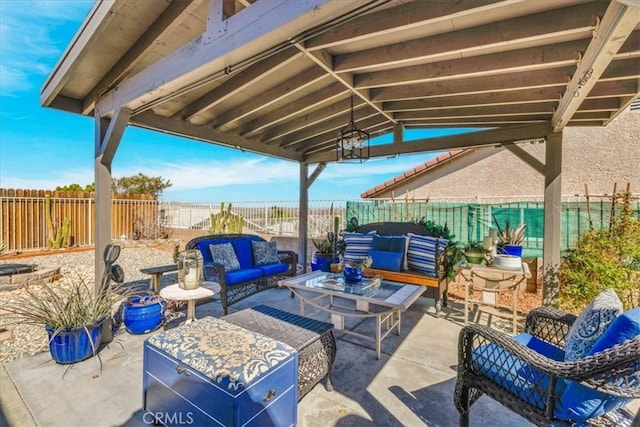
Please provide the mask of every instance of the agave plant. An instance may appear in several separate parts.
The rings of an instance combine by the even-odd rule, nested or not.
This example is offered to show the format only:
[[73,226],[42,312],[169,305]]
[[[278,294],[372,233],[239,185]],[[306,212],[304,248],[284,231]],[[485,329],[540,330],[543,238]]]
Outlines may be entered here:
[[505,220],[505,225],[503,229],[498,228],[498,243],[502,245],[520,245],[524,242],[526,229],[526,224],[522,223],[515,227],[511,227],[509,219]]

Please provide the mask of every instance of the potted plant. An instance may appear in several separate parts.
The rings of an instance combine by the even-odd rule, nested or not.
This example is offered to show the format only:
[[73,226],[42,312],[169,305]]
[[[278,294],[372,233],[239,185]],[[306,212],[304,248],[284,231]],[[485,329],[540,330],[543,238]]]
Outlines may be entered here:
[[57,363],[64,364],[79,362],[96,354],[101,340],[103,321],[113,315],[113,310],[123,298],[127,298],[131,291],[121,285],[114,285],[102,292],[96,292],[92,282],[84,278],[80,274],[72,272],[67,274],[54,285],[43,282],[32,283],[26,286],[24,296],[3,306],[4,315],[13,317],[8,323],[43,325],[48,335],[49,349],[52,357]]
[[327,233],[327,237],[323,239],[311,239],[316,249],[311,260],[311,267],[312,271],[321,270],[321,271],[330,272],[332,263],[337,262],[334,252],[333,239],[332,233]]
[[498,234],[497,238],[498,242],[498,251],[505,254],[520,257],[522,256],[522,243],[524,242],[526,229],[526,224],[522,223],[515,227],[511,227],[509,219],[506,219],[504,228],[502,229],[498,226]]
[[345,281],[349,283],[356,283],[360,282],[363,276],[363,269],[370,267],[373,261],[372,257],[368,257],[360,262],[351,261],[347,262],[344,267],[344,271]]
[[[333,223],[333,231],[328,232],[325,238],[319,239],[311,239],[317,251],[313,255],[311,262],[312,271],[320,270],[326,272],[331,272],[332,268],[331,265],[339,262],[338,254],[339,226],[339,217],[335,215]],[[331,212],[333,212],[333,205],[331,208]]]
[[468,263],[473,264],[481,264],[485,259],[486,252],[483,246],[483,244],[475,241],[471,241],[465,248],[465,252],[464,255]]

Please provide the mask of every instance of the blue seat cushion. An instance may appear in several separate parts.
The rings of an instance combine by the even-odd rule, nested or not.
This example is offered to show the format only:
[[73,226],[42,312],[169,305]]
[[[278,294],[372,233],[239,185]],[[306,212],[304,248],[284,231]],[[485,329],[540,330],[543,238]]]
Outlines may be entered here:
[[225,274],[226,283],[230,285],[236,284],[244,282],[261,278],[264,274],[262,269],[258,268],[253,268],[249,269],[243,269],[231,272]]
[[[568,381],[555,412],[556,417],[560,419],[581,421],[600,416],[607,412],[617,409],[627,404],[630,399],[610,395],[591,389],[573,381]],[[640,308],[635,308],[617,316],[592,347],[587,355],[593,355],[628,340],[640,335]],[[635,387],[640,387],[640,384],[635,384]]]
[[[472,366],[478,371],[485,375],[494,382],[508,390],[515,395],[540,409],[544,409],[546,400],[547,389],[549,384],[549,376],[536,369],[532,368],[514,355],[494,343],[486,345],[482,345],[475,349],[472,355]],[[562,361],[564,357],[564,351],[529,334],[524,333],[514,337],[514,340],[553,360]]]
[[393,271],[401,271],[403,262],[403,252],[386,251],[380,250],[370,249],[369,255],[372,260],[371,268],[378,269]]
[[288,270],[288,265],[283,263],[276,263],[272,264],[260,265],[255,268],[262,270],[264,276],[276,274],[284,272]]

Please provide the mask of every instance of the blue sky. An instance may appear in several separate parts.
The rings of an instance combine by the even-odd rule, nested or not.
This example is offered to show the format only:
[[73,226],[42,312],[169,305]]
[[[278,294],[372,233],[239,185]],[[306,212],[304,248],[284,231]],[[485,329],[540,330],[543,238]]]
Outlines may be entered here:
[[[93,182],[94,122],[91,118],[40,107],[39,99],[41,86],[93,5],[93,1],[73,0],[30,1],[26,0],[0,0],[0,188],[49,189],[73,183],[84,185]],[[280,160],[130,127],[125,132],[112,166],[113,177],[131,176],[140,172],[170,180],[174,185],[163,193],[163,200],[188,202],[297,200],[299,192],[298,185],[299,168],[297,163]],[[439,153],[372,159],[363,164],[329,164],[311,188],[309,197],[313,200],[340,199],[357,199],[362,192],[434,157]],[[427,136],[423,132],[414,138]]]

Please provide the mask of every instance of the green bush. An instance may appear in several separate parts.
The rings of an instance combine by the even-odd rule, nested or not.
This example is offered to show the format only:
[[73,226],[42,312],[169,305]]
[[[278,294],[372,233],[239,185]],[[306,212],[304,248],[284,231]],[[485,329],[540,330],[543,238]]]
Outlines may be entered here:
[[602,291],[608,288],[614,289],[624,304],[626,310],[640,305],[640,220],[635,218],[630,206],[628,194],[625,194],[622,206],[614,216],[609,227],[598,230],[591,229],[581,235],[574,250],[562,259],[559,271],[560,299],[560,307],[568,311],[579,312]]

